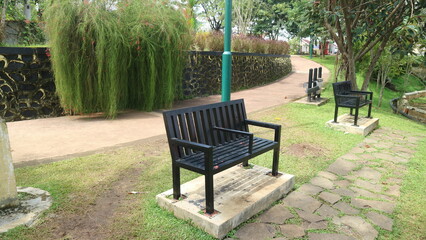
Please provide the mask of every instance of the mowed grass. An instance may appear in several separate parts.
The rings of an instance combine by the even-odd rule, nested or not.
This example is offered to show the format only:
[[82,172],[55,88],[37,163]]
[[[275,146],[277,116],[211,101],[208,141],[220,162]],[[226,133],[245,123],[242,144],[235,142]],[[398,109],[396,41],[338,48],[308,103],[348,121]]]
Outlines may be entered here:
[[[210,235],[195,227],[190,222],[175,218],[172,213],[162,209],[156,204],[155,195],[171,188],[172,184],[171,171],[171,161],[165,136],[142,144],[97,154],[44,165],[16,169],[16,175],[19,186],[29,186],[41,188],[50,192],[54,199],[54,206],[43,216],[40,224],[33,228],[19,227],[5,234],[0,234],[0,239],[58,239],[55,216],[65,216],[84,213],[92,208],[96,199],[111,188],[116,182],[136,168],[142,169],[140,174],[134,176],[135,180],[134,190],[143,194],[126,195],[127,204],[119,207],[113,217],[113,224],[107,227],[111,233],[109,239],[213,239]],[[325,126],[325,122],[333,118],[334,104],[332,100],[328,104],[318,107],[292,103],[249,114],[250,119],[282,124],[281,151],[279,170],[296,176],[296,188],[308,181],[337,158],[347,152],[363,140],[362,136],[347,134],[329,129]],[[424,160],[426,143],[424,139],[419,145],[415,158],[408,164],[409,171],[404,180],[395,216],[395,227],[391,233],[383,233],[380,239],[424,239],[425,234],[425,187],[426,165]],[[380,118],[380,126],[426,135],[426,127],[394,114],[388,109],[375,108],[372,116]],[[269,153],[260,156],[250,162],[267,167],[271,167],[273,154]],[[309,151],[300,156],[291,153],[292,146],[312,146],[315,151]],[[274,136],[272,131],[259,128],[252,128],[256,135],[268,138]],[[182,175],[182,183],[200,176],[191,172],[183,170]],[[331,98],[332,94],[329,88],[322,95]],[[366,108],[360,114],[365,115]]]

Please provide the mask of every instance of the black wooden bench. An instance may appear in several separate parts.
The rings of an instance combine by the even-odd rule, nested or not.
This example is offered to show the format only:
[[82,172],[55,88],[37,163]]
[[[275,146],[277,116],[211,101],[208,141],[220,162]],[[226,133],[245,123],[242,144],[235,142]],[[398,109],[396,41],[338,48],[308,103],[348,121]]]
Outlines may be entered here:
[[[180,187],[180,168],[184,168],[205,175],[206,213],[210,214],[214,213],[214,202],[213,175],[241,163],[245,166],[248,166],[248,160],[257,156],[270,150],[274,150],[273,156],[272,175],[276,177],[278,173],[279,151],[280,145],[281,125],[249,120],[247,120],[244,102],[241,98],[240,100],[231,101],[167,111],[163,113],[166,131],[172,159],[173,183],[173,198],[178,200],[181,196]],[[275,130],[274,141],[256,137],[249,130],[249,125],[253,125],[273,129]]]
[[333,88],[335,100],[335,107],[334,122],[338,123],[337,122],[338,108],[341,107],[350,108],[350,114],[353,115],[353,109],[355,109],[354,126],[359,126],[357,125],[359,109],[364,106],[369,105],[368,113],[367,117],[371,119],[371,115],[372,101],[373,93],[366,91],[356,91],[352,90],[350,81],[343,81],[341,82],[333,83]]

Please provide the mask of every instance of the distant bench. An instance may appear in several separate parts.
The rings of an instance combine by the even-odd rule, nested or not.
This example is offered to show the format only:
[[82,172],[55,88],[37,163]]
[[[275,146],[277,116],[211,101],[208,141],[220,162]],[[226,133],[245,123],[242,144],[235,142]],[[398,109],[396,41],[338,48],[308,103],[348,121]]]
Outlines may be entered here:
[[367,117],[371,119],[371,115],[372,101],[373,93],[366,91],[356,91],[352,90],[350,81],[343,81],[341,82],[337,82],[332,84],[334,93],[335,101],[335,107],[334,122],[338,123],[337,122],[338,108],[341,107],[350,108],[350,114],[353,115],[353,109],[355,109],[354,126],[358,126],[357,124],[359,109],[364,106],[369,105],[368,113]]
[[307,96],[307,101],[310,102],[313,100],[317,100],[321,98],[321,87],[323,82],[322,75],[322,67],[318,67],[320,68],[309,69],[309,73],[308,82],[305,82],[303,85],[306,90]]
[[[277,177],[278,169],[281,129],[280,125],[250,120],[247,119],[244,102],[243,99],[231,101],[167,111],[163,113],[166,131],[172,158],[173,184],[173,198],[178,200],[181,196],[180,187],[180,168],[184,168],[205,175],[206,214],[214,214],[214,200],[213,175],[241,163],[245,166],[248,166],[248,160],[257,156],[270,150],[274,150],[273,156],[272,175]],[[256,137],[249,130],[248,125],[253,125],[273,129],[275,130],[274,141]]]

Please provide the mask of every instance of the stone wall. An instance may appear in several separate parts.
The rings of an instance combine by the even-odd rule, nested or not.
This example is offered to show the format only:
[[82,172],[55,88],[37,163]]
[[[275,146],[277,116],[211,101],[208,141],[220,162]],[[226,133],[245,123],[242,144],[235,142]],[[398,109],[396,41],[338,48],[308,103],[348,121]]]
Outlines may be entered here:
[[58,116],[63,112],[60,106],[59,101],[55,94],[56,90],[50,61],[46,53],[46,48],[12,48],[0,47],[0,117],[8,121],[12,121],[39,118]]
[[[0,118],[10,121],[59,116],[64,112],[60,106],[59,100],[55,93],[56,89],[50,61],[46,53],[46,48],[10,48],[0,47]],[[291,72],[291,64],[289,56],[242,53],[233,53],[232,62],[232,91],[244,89],[266,84],[285,76]],[[183,91],[182,99],[188,98],[219,94],[221,89],[222,52],[189,52],[187,66],[184,72],[182,87]]]
[[410,106],[410,101],[417,98],[422,98],[426,97],[426,90],[422,90],[424,91],[418,91],[407,93],[405,93],[401,99],[399,101],[397,106],[399,111],[404,113],[414,119],[420,122],[426,123],[426,110],[423,109],[415,106]]
[[[232,53],[232,91],[244,89],[266,84],[285,76],[291,72],[291,62],[288,55],[273,55],[263,54],[241,53]],[[185,68],[183,86],[183,94],[185,98],[190,97],[197,97],[221,93],[221,88],[222,52],[190,52],[187,68]]]

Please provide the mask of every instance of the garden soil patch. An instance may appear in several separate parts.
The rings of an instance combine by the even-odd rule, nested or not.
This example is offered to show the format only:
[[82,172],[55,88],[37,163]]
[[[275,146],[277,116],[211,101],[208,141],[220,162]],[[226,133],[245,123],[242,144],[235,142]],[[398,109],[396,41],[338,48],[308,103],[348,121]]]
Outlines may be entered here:
[[144,163],[142,167],[135,168],[126,170],[120,177],[118,180],[109,185],[112,187],[99,196],[94,203],[87,207],[87,211],[79,211],[74,214],[69,214],[59,215],[53,220],[57,225],[53,227],[54,231],[52,235],[54,239],[62,238],[67,239],[108,239],[112,234],[110,225],[112,224],[115,218],[119,213],[117,212],[121,206],[131,204],[132,201],[138,201],[139,197],[144,193],[131,195],[130,197],[129,193],[135,190],[140,175],[148,163]]
[[309,143],[300,143],[296,144],[293,144],[284,149],[284,153],[285,152],[289,154],[300,158],[303,157],[320,156],[324,155],[324,150],[317,146],[315,146]]

